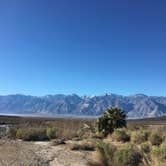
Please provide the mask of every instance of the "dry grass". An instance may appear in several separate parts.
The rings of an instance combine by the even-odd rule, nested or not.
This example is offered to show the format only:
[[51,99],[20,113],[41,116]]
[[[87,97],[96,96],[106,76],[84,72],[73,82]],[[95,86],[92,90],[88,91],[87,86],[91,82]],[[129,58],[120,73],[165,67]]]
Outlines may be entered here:
[[74,142],[73,142],[68,145],[71,151],[72,150],[79,150],[90,151],[94,151],[96,147],[96,142],[88,140],[82,140],[84,141]]
[[[94,121],[89,119],[75,119],[55,118],[38,118],[34,117],[30,118],[29,117],[25,118],[21,117],[0,117],[0,124],[6,124],[10,125],[10,129],[9,138],[16,139],[17,137],[17,131],[20,130],[25,130],[29,131],[32,129],[37,131],[38,130],[46,130],[48,129],[47,135],[49,135],[49,138],[53,138],[55,137],[60,139],[62,138],[66,140],[72,139],[75,138],[79,139],[83,139],[91,137],[95,134],[94,131]],[[49,129],[57,129],[56,133]]]

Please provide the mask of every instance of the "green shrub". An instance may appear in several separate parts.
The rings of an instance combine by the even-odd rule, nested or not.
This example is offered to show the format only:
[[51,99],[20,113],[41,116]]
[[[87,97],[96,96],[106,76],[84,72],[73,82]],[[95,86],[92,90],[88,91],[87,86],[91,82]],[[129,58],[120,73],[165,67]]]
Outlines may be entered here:
[[152,155],[157,158],[160,162],[165,162],[166,164],[166,144],[163,144],[157,147],[154,147],[152,151]]
[[115,146],[111,144],[105,143],[103,141],[99,141],[97,144],[97,151],[99,156],[98,161],[99,159],[101,164],[102,162],[102,165],[106,166],[110,166],[113,161],[113,157],[116,150],[116,147]]
[[166,146],[166,139],[164,140],[163,141],[161,145],[162,146]]
[[165,143],[166,145],[166,136],[165,132],[162,136],[162,143]]
[[149,143],[145,142],[144,144],[143,142],[140,146],[142,152],[146,153],[150,153],[151,149],[151,147]]
[[46,133],[46,134],[49,139],[53,139],[57,137],[58,129],[53,127],[51,128],[47,128]]
[[117,129],[113,132],[112,137],[112,138],[116,140],[116,141],[120,141],[125,142],[130,141],[130,135],[128,134],[126,129]]
[[146,131],[141,131],[140,130],[132,132],[131,137],[131,139],[133,143],[140,144],[147,141],[148,139],[148,135],[150,134]]
[[108,108],[104,113],[103,116],[99,117],[96,124],[96,128],[98,133],[102,133],[104,136],[108,136],[107,135],[112,133],[116,128],[121,128],[126,127],[126,115],[124,111],[120,108],[116,107],[115,108],[111,107],[112,108]]
[[149,138],[149,142],[150,141],[152,145],[160,145],[161,144],[163,140],[162,141],[162,136],[157,133],[152,133]]
[[21,139],[25,136],[26,132],[25,134],[25,130],[21,129],[17,129],[19,130],[16,130],[16,138]]
[[114,154],[114,165],[117,166],[140,166],[142,163],[142,159],[143,157],[140,151],[134,146],[130,144],[126,145],[118,149],[117,150]]
[[76,137],[82,138],[84,134],[84,130],[81,128],[77,130],[75,134],[76,134]]
[[48,140],[48,138],[46,134],[46,130],[45,129],[37,128],[39,129],[35,128],[21,129],[23,128],[19,129],[18,129],[16,133],[16,138],[21,139],[25,141],[41,141]]

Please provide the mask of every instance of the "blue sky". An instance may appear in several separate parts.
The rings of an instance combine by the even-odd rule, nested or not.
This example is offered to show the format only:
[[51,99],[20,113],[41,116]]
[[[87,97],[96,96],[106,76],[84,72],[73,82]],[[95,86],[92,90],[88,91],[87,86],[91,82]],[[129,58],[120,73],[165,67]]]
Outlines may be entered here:
[[111,0],[0,0],[0,94],[13,94],[17,93],[35,95],[55,94],[60,93],[66,94],[75,93],[82,95],[87,94],[102,94],[108,92],[116,93],[125,95],[137,93],[144,93],[150,95],[166,95],[166,4],[166,0],[141,0],[137,1]]

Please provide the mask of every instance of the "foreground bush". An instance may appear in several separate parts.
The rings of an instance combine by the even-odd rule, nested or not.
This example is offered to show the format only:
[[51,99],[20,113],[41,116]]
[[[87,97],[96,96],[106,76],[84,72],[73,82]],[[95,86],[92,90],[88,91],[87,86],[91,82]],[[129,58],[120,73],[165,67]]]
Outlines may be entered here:
[[47,127],[46,134],[49,139],[55,139],[56,138],[58,133],[58,129],[53,127],[51,128],[52,127],[48,128]]
[[112,137],[113,139],[117,141],[120,141],[125,142],[130,141],[130,136],[127,131],[126,129],[117,129],[113,132]]
[[113,162],[113,157],[116,150],[116,147],[114,145],[102,142],[103,141],[99,141],[97,144],[97,145],[96,149],[97,147],[98,158],[100,165],[105,166],[111,166]]
[[120,108],[116,107],[115,108],[111,107],[112,108],[108,108],[100,118],[98,118],[97,123],[97,132],[100,133],[101,133],[105,136],[107,136],[107,135],[112,133],[116,128],[121,128],[126,127],[126,115],[124,111]]
[[146,142],[144,143],[143,143],[140,145],[141,151],[147,154],[150,153],[151,149],[151,145],[147,142]]
[[130,144],[126,145],[118,149],[117,150],[114,154],[114,165],[117,166],[140,166],[142,163],[142,159],[143,157],[140,151],[134,146]]
[[163,140],[162,141],[162,136],[157,133],[152,133],[149,138],[149,142],[150,141],[152,145],[157,145],[157,146],[161,144]]
[[35,128],[29,128],[27,129],[18,129],[16,133],[16,138],[21,139],[25,141],[41,141],[48,140],[48,138],[46,134],[46,130],[45,129]]
[[164,165],[166,162],[166,144],[163,144],[157,147],[154,147],[152,151],[152,156],[158,159],[157,160],[157,161],[159,165]]
[[137,144],[141,144],[142,143],[148,141],[148,137],[149,133],[148,132],[143,130],[144,131],[139,130],[138,131],[132,132],[131,137],[132,142]]

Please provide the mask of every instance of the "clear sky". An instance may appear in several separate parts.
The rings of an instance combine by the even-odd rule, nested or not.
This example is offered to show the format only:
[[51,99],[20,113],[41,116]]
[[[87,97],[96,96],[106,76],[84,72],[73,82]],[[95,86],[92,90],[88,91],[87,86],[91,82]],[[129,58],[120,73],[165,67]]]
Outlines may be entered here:
[[109,92],[126,95],[137,93],[144,93],[148,95],[166,95],[166,0],[64,0],[0,0],[0,95],[17,93],[35,95],[39,95],[63,93],[64,94],[76,93],[81,95],[86,94],[101,94]]

